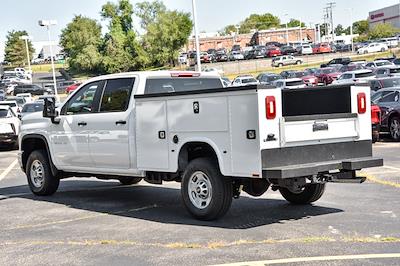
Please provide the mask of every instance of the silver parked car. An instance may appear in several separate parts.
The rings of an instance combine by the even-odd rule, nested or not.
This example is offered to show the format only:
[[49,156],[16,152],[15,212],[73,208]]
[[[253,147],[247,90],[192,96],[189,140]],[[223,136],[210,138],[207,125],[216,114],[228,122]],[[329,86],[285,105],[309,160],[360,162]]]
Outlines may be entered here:
[[287,56],[281,56],[277,57],[272,60],[272,66],[275,67],[280,67],[288,65],[299,65],[303,63],[303,61],[301,58],[297,58],[293,56],[289,55],[285,55]]

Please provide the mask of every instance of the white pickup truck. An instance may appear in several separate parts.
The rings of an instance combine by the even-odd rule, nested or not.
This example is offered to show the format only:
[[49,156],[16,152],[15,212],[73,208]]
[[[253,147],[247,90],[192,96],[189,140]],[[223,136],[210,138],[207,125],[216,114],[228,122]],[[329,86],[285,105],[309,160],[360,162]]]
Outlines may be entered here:
[[369,88],[345,86],[285,90],[258,85],[224,88],[219,77],[212,73],[181,72],[177,73],[160,71],[116,74],[94,78],[81,86],[57,109],[52,99],[46,99],[43,113],[32,114],[24,117],[21,127],[19,160],[32,192],[38,195],[50,195],[56,192],[61,178],[93,176],[103,179],[118,179],[123,184],[133,184],[143,180],[158,185],[165,181],[181,181],[181,191],[184,205],[195,218],[206,220],[218,219],[228,211],[233,198],[238,198],[242,190],[253,196],[261,196],[269,187],[280,192],[289,202],[297,204],[308,204],[317,200],[322,196],[327,182],[362,182],[366,179],[356,177],[356,170],[367,167],[381,166],[384,161],[372,157],[370,99]]

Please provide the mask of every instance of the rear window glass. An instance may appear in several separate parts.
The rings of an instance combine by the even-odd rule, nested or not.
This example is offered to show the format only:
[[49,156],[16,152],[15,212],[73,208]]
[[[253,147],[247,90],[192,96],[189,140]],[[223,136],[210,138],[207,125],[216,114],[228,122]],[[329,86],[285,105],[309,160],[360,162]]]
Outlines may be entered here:
[[152,94],[161,93],[176,92],[193,91],[213,89],[223,88],[222,82],[216,78],[151,78],[146,80],[145,94]]
[[400,68],[392,68],[394,69],[390,69],[390,73],[400,73]]
[[127,111],[128,107],[135,79],[131,78],[124,78],[126,79],[121,79],[107,80],[107,84],[102,97],[100,111],[103,112],[110,112]]
[[0,109],[0,117],[5,118],[3,117],[8,117],[9,115],[9,111],[8,110]]
[[370,77],[374,76],[374,73],[370,72],[366,73],[359,73],[355,74],[355,78],[361,78]]

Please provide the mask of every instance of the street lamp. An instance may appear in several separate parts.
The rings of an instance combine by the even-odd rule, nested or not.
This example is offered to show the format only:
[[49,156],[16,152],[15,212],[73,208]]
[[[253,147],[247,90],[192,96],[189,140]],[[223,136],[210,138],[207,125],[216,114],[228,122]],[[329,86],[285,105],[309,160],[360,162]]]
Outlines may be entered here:
[[354,52],[354,48],[353,33],[353,9],[351,8],[346,9],[349,10],[350,14],[350,30],[351,46],[352,52]]
[[198,71],[201,72],[201,68],[200,51],[200,47],[198,30],[196,16],[197,18],[196,4],[195,0],[192,0],[193,19],[194,25],[194,30],[196,45],[196,57],[197,61]]
[[[289,42],[289,38],[288,27],[288,22],[286,18],[286,25],[285,23],[286,27],[286,43],[288,46]],[[285,16],[285,18],[289,15],[287,14],[283,15]]]
[[56,97],[58,96],[56,80],[55,71],[54,60],[53,56],[53,52],[51,40],[50,31],[50,26],[57,25],[57,21],[55,20],[39,20],[39,26],[47,28],[48,38],[50,50],[51,62],[52,68],[53,80],[54,92]]
[[26,41],[25,42],[27,57],[28,66],[30,73],[32,69],[31,70],[30,56],[29,51],[28,40],[29,40],[33,39],[31,37],[27,35],[22,35],[24,36],[20,36],[19,39]]

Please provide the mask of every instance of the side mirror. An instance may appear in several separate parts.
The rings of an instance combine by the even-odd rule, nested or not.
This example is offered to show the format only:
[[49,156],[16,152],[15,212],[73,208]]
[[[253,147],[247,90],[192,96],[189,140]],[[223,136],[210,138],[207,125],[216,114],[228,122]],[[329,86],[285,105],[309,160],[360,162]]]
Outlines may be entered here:
[[52,123],[58,124],[59,122],[59,120],[55,119],[58,117],[58,113],[56,110],[55,98],[51,97],[46,97],[45,99],[44,97],[44,102],[43,117],[51,119]]

